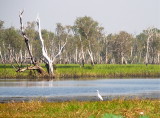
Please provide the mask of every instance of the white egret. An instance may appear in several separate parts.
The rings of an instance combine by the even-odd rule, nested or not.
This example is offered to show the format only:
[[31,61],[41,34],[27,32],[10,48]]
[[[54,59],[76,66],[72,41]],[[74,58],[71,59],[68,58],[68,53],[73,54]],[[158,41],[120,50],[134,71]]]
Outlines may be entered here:
[[139,112],[140,115],[144,115],[144,112],[140,111],[142,112]]
[[103,101],[103,99],[101,95],[100,96],[98,89],[97,91],[97,95],[100,100]]

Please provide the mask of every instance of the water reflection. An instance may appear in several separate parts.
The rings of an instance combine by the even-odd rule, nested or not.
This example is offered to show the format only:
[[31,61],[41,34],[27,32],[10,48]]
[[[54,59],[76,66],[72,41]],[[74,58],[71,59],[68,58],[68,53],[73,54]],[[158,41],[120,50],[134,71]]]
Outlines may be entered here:
[[102,96],[113,95],[130,94],[149,93],[160,93],[160,79],[99,79],[95,80],[75,80],[55,81],[56,80],[48,81],[36,81],[24,80],[20,81],[14,80],[1,80],[0,83],[0,96],[3,97],[16,97],[35,96],[95,96],[96,94],[96,90],[98,89],[102,95]]

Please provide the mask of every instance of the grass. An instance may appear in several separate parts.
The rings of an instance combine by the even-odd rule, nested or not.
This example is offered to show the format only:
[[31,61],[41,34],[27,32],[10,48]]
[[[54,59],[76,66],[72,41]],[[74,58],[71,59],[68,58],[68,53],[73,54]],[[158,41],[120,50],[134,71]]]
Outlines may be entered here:
[[107,77],[109,78],[122,77],[120,78],[125,77],[160,77],[160,66],[158,65],[148,65],[148,66],[141,64],[124,65],[112,64],[98,64],[93,67],[90,65],[85,65],[85,67],[84,68],[80,68],[79,65],[70,64],[68,65],[57,65],[57,68],[56,73],[57,77],[63,78],[72,77],[70,78],[81,77]]
[[0,78],[21,78],[22,76],[22,78],[26,76],[28,76],[28,72],[21,73],[17,73],[15,69],[9,64],[0,64]]
[[[57,64],[56,66],[55,75],[56,73],[56,78],[79,78],[96,77],[113,78],[117,78],[141,77],[160,77],[160,66],[158,65],[149,65],[147,66],[143,64],[130,64],[126,65],[112,64],[98,64],[93,67],[91,65],[87,65],[86,63],[85,67],[80,67],[80,65],[76,64]],[[9,64],[0,64],[0,78],[32,78],[39,77],[37,73],[33,71],[26,71],[21,73],[17,73],[15,69]],[[42,66],[45,68],[43,64]]]
[[7,118],[23,117],[42,118],[42,117],[47,118],[123,118],[158,118],[160,115],[160,101],[158,100],[142,100],[136,99],[132,100],[114,99],[116,100],[108,101],[93,101],[91,102],[87,101],[83,102],[75,101],[66,102],[52,103],[36,101],[25,102],[17,103],[11,102],[13,103],[0,103],[0,117]]
[[[11,118],[9,117],[16,118],[27,117],[40,118],[44,117],[45,118],[123,118],[158,118],[160,115],[160,100],[142,100],[138,99],[130,100],[118,99],[108,101],[89,101],[81,102],[77,101],[63,102],[52,103],[37,101],[24,102],[16,103],[13,102],[9,103],[0,103],[0,118]],[[146,66],[141,64],[128,65],[124,65],[98,64],[93,67],[90,65],[86,65],[82,68],[77,64],[57,64],[55,72],[57,78],[65,78],[100,77],[110,78],[121,77],[160,77],[160,65],[150,65]],[[22,73],[16,73],[14,68],[9,64],[0,64],[0,78],[33,78],[38,77],[36,73],[32,71],[26,71]]]

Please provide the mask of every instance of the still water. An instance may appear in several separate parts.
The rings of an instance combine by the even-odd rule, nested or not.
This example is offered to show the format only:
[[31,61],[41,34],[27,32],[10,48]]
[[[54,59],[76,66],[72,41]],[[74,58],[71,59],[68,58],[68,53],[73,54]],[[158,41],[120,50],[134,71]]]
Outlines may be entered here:
[[0,80],[0,97],[47,97],[66,96],[96,96],[96,90],[99,90],[101,95],[103,96],[116,95],[145,94],[150,94],[155,93],[159,98],[160,90],[160,79],[97,79],[95,80],[65,80],[61,81],[56,80],[48,81],[40,81],[20,80]]

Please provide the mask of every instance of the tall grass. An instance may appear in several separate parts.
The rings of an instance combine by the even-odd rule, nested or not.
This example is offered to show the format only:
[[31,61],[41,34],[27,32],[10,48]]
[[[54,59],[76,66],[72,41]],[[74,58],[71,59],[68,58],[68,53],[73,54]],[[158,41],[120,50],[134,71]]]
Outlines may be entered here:
[[[57,64],[55,70],[56,78],[79,78],[96,77],[113,78],[117,78],[137,77],[160,77],[160,66],[158,65],[148,65],[148,66],[141,64],[122,65],[116,64],[98,64],[93,67],[94,66],[88,65],[86,63],[85,67],[80,67],[80,65],[76,64]],[[35,72],[37,71],[29,71],[29,70],[24,72],[18,73],[16,71],[10,64],[0,64],[0,78],[36,78],[41,77]],[[44,68],[45,68],[43,64],[42,66]]]
[[[0,64],[0,78],[4,79],[7,78],[7,79],[10,78],[10,79],[15,78],[32,78],[39,77],[36,75],[39,75],[35,72],[37,71],[32,71],[28,70],[23,72],[16,72],[17,69],[13,68],[11,64]],[[27,65],[23,65],[22,67],[27,67]]]
[[118,100],[106,101],[102,101],[104,102],[99,101],[89,102],[90,101],[85,102],[71,101],[69,102],[51,103],[36,101],[17,103],[1,103],[0,106],[0,117],[4,118],[15,117],[26,117],[43,118],[41,117],[48,118],[112,118],[110,117],[106,117],[104,116],[114,115],[118,117],[114,117],[116,118],[121,118],[119,117],[117,116],[122,116],[124,118],[143,118],[141,117],[148,118],[159,118],[160,114],[160,101],[158,100],[140,100],[138,99],[130,100],[116,99]]
[[79,77],[106,77],[110,78],[119,77],[160,77],[160,66],[158,65],[148,65],[148,66],[140,64],[129,65],[107,64],[98,64],[93,67],[90,65],[85,65],[85,67],[81,68],[80,69],[79,65],[70,64],[68,65],[57,65],[57,69],[56,71],[57,77],[61,77],[59,78],[66,77],[74,77],[72,78]]

